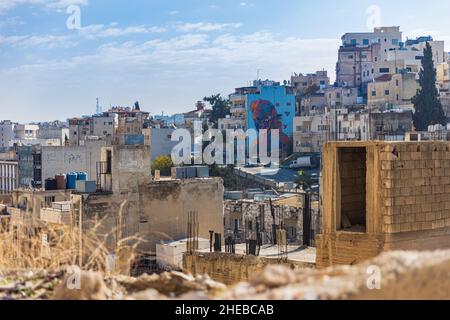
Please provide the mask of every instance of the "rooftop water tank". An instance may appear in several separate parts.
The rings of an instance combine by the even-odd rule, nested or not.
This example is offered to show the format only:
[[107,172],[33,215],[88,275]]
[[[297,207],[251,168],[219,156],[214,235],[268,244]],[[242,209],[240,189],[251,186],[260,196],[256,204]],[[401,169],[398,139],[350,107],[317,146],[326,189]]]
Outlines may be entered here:
[[76,172],[72,172],[67,174],[67,189],[71,190],[75,190],[76,188],[76,182],[78,178],[78,174]]
[[59,174],[55,176],[56,184],[56,189],[59,190],[65,190],[67,185],[66,175],[64,174]]
[[49,178],[50,179],[46,179],[45,182],[44,186],[45,190],[50,191],[57,190],[57,186],[56,181],[55,179]]
[[78,175],[77,180],[82,181],[87,181],[88,175],[86,172],[78,172]]

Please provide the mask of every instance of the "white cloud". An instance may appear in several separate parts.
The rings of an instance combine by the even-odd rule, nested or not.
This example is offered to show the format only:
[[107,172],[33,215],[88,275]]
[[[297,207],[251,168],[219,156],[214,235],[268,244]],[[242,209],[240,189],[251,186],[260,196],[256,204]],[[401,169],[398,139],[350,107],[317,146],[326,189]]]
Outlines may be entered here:
[[69,36],[61,36],[49,35],[39,36],[35,35],[13,36],[4,36],[0,34],[0,45],[7,45],[13,47],[27,47],[44,46],[48,48],[70,48],[75,46],[78,44]]
[[61,10],[65,9],[71,5],[87,5],[90,0],[0,0],[0,14],[4,13],[17,7],[22,5],[31,6],[42,6],[48,8],[57,10]]
[[[141,42],[113,42],[100,46],[91,54],[78,56],[63,60],[55,60],[0,70],[0,77],[9,79],[8,83],[4,83],[0,88],[0,94],[5,105],[14,105],[14,110],[4,110],[4,117],[25,121],[73,116],[95,112],[95,97],[100,96],[105,104],[128,104],[138,99],[146,110],[153,112],[180,112],[190,107],[192,103],[206,95],[217,93],[230,94],[236,87],[245,85],[256,76],[256,69],[262,69],[261,77],[282,81],[289,78],[292,72],[311,72],[325,68],[333,76],[340,39],[304,39],[292,37],[285,37],[267,32],[261,32],[239,36],[229,34],[217,36],[193,33],[167,39],[158,39]],[[36,111],[37,104],[46,106],[44,110]],[[60,108],[62,100],[65,108]]]
[[135,34],[163,33],[167,31],[167,29],[163,27],[152,26],[150,27],[142,25],[136,26],[131,26],[122,28],[118,27],[118,23],[113,23],[108,26],[101,24],[95,25],[91,25],[84,27],[82,27],[79,31],[80,34],[90,39],[100,38],[113,37],[125,36]]
[[183,32],[204,32],[221,31],[229,29],[236,29],[241,27],[243,23],[226,23],[222,24],[212,23],[201,22],[197,23],[185,23],[177,26],[177,30]]

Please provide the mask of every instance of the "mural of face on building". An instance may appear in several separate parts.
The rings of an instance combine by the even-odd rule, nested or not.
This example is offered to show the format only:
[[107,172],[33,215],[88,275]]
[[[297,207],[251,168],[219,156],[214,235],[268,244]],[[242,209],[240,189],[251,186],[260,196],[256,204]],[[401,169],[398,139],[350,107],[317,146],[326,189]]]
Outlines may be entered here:
[[274,130],[278,129],[280,134],[281,143],[285,144],[289,143],[289,139],[288,135],[284,132],[283,128],[282,117],[278,113],[274,105],[270,101],[264,100],[259,100],[252,102],[251,107],[252,117],[254,121],[256,130],[267,129],[270,136],[270,130]]

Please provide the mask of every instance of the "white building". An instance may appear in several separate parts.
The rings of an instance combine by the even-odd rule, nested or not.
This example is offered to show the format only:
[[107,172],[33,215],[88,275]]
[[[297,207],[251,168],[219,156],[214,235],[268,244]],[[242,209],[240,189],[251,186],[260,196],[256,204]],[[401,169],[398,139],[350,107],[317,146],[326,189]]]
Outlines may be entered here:
[[0,161],[0,194],[10,194],[14,189],[18,188],[18,163],[11,161]]
[[37,139],[38,135],[39,127],[39,125],[31,124],[17,124],[14,128],[15,139],[18,140],[32,140]]
[[387,60],[388,53],[393,49],[398,49],[402,40],[402,32],[400,31],[400,27],[395,26],[393,27],[388,27],[374,28],[374,32],[352,33],[347,33],[342,36],[342,45],[345,47],[353,46],[358,47],[366,47],[370,46],[374,44],[380,44],[381,49],[380,52],[381,60]]

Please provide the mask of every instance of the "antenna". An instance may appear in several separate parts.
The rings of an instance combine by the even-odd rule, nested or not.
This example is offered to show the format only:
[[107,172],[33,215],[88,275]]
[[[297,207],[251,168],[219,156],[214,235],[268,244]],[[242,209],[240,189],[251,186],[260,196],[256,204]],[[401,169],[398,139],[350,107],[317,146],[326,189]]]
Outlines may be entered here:
[[101,108],[99,103],[99,99],[97,96],[96,101],[96,114],[101,114],[102,112],[102,108]]

